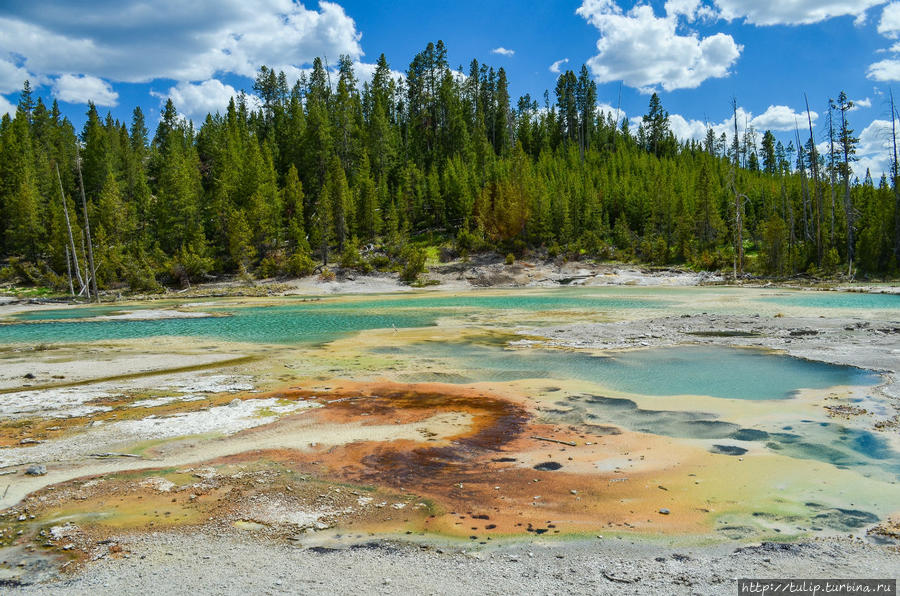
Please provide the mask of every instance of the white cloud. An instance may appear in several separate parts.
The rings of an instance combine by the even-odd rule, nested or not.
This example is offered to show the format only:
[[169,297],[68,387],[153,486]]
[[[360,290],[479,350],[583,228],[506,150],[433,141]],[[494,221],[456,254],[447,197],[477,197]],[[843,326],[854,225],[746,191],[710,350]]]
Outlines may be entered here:
[[[177,110],[181,114],[197,123],[203,120],[207,114],[224,113],[231,98],[238,96],[238,91],[230,85],[226,85],[216,79],[210,79],[197,84],[182,82],[169,89],[168,94],[157,94],[161,97],[171,98]],[[259,98],[254,95],[246,95],[248,108],[255,109],[261,105]]]
[[[373,63],[355,62],[353,65],[353,69],[357,79],[361,90],[364,83],[371,83],[378,65]],[[395,81],[398,79],[405,79],[405,73],[391,69],[390,72],[390,78]],[[336,79],[334,79],[335,86],[337,83]]]
[[21,90],[26,79],[32,79],[32,83],[35,82],[27,70],[16,65],[12,62],[0,59],[0,93],[8,93]]
[[23,57],[22,67],[37,75],[79,73],[114,81],[145,82],[158,78],[197,81],[208,80],[218,73],[231,73],[253,77],[259,65],[266,64],[278,69],[310,63],[315,56],[326,55],[335,60],[342,53],[357,59],[363,55],[355,23],[338,4],[321,0],[317,10],[310,10],[293,0],[260,0],[252,2],[241,0],[162,0],[153,4],[140,0],[96,0],[88,11],[79,3],[66,0],[49,0],[40,3],[20,2],[0,2],[0,60],[11,54]]
[[116,106],[118,102],[118,95],[107,82],[93,76],[64,74],[53,83],[52,94],[61,101],[69,103],[86,103],[92,100],[96,105],[105,106]]
[[491,50],[491,53],[506,56],[511,56],[515,54],[515,51],[501,46],[502,47],[495,48]]
[[[854,172],[862,179],[868,167],[876,184],[882,173],[889,173],[893,141],[891,137],[891,121],[875,119],[859,134],[859,143],[857,149],[857,155],[859,160],[853,167]],[[900,121],[896,121],[895,126],[900,134]]]
[[886,0],[714,0],[721,17],[726,20],[744,19],[747,23],[757,25],[796,25],[817,23],[834,17],[851,16],[856,17],[858,25],[864,22],[866,11],[870,8],[884,4]]
[[[764,113],[751,119],[750,124],[759,131],[771,130],[774,131],[793,131],[798,122],[802,128],[802,123],[806,123],[807,129],[809,124],[806,112],[795,112],[793,109],[783,105],[770,105]],[[814,127],[819,115],[814,111],[810,111],[808,118],[812,120]]]
[[887,82],[900,80],[900,59],[892,58],[876,62],[870,65],[867,71],[867,78],[877,81]]
[[15,115],[16,109],[16,105],[12,104],[7,98],[0,94],[0,117],[8,113],[11,117]]
[[718,13],[716,9],[701,2],[701,0],[667,0],[664,6],[666,14],[672,16],[678,15],[683,16],[690,22],[697,20],[714,20],[718,18]]
[[597,103],[597,111],[613,115],[613,118],[618,118],[618,122],[620,122],[627,117],[625,111],[619,107],[618,109],[610,104],[606,103]]
[[[619,80],[644,92],[650,92],[658,84],[668,91],[685,88],[695,88],[708,78],[719,78],[727,76],[730,68],[740,55],[742,48],[731,36],[719,33],[701,39],[697,34],[679,35],[676,31],[681,13],[668,14],[661,18],[656,16],[651,6],[638,4],[626,13],[612,0],[584,0],[582,5],[576,12],[599,30],[602,35],[596,45],[600,53],[587,61],[597,81],[604,82]],[[672,10],[683,10],[682,2]]]
[[869,108],[873,105],[871,99],[867,97],[868,98],[852,100],[853,104],[853,108],[851,108],[851,111],[855,111],[862,108]]
[[[701,140],[705,138],[708,125],[706,122],[693,119],[689,120],[678,114],[670,114],[669,123],[670,130],[678,139],[683,141],[690,139]],[[728,128],[728,120],[723,124],[713,127],[716,132],[717,136]]]
[[892,2],[883,9],[878,26],[878,32],[883,35],[892,39],[896,39],[900,30],[900,2]]
[[560,60],[555,61],[549,68],[550,72],[557,73],[561,73],[561,66],[569,62],[569,58],[565,58]]
[[[797,112],[786,106],[779,106],[771,105],[761,114],[756,116],[742,107],[737,108],[737,117],[739,134],[743,134],[749,124],[760,136],[765,130],[780,131],[793,131],[797,125],[801,130],[808,129],[808,125],[806,112]],[[670,129],[675,136],[682,141],[690,139],[699,140],[705,139],[708,130],[711,126],[717,138],[723,133],[733,140],[734,132],[734,114],[729,114],[720,122],[709,122],[693,119],[688,119],[679,114],[670,114],[669,121]],[[814,126],[819,117],[818,113],[811,111],[810,116]]]

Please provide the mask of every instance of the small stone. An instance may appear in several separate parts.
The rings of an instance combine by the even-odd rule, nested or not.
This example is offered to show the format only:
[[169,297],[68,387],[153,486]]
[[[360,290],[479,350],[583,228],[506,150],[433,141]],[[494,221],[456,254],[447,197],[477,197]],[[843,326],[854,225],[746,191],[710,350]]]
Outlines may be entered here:
[[572,495],[577,495],[577,490],[574,489],[570,490],[570,492]]
[[41,476],[46,475],[47,471],[46,466],[38,464],[34,464],[27,467],[25,471],[25,475],[36,476]]
[[666,508],[661,508],[659,511],[660,514],[664,515],[668,515],[670,514],[670,510]]

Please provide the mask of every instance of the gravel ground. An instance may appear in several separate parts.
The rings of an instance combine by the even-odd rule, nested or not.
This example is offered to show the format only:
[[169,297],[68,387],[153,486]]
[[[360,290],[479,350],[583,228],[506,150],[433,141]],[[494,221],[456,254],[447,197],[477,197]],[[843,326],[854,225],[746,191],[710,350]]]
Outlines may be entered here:
[[234,536],[207,536],[167,533],[120,541],[123,551],[115,558],[103,558],[79,575],[46,583],[10,588],[9,594],[283,594],[460,594],[735,594],[737,578],[898,578],[900,555],[897,548],[833,539],[790,545],[768,543],[744,548],[727,545],[700,547],[675,547],[611,538],[561,543],[521,543],[472,552],[383,541],[338,550],[295,547],[278,543],[261,543]]

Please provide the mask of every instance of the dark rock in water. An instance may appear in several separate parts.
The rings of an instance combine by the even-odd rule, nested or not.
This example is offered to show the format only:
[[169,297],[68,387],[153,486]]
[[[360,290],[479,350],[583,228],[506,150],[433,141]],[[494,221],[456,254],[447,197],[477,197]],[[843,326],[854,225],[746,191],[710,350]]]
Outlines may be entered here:
[[548,461],[550,462],[543,462],[533,466],[535,470],[544,471],[553,471],[561,469],[563,465],[557,462]]
[[583,425],[593,434],[599,436],[608,436],[619,435],[623,433],[619,428],[614,426],[590,424]]
[[507,463],[516,462],[517,460],[516,458],[508,457],[502,457],[493,459],[492,458],[492,462],[501,463]]
[[35,476],[42,476],[47,474],[46,466],[40,465],[34,464],[36,465],[31,465],[26,468],[25,473],[26,475]]
[[814,520],[830,528],[841,531],[851,531],[879,522],[879,517],[873,513],[859,510],[837,508],[823,511],[812,518]]
[[813,336],[818,335],[818,331],[814,330],[793,330],[788,334],[791,336],[796,337],[809,336]]
[[760,441],[768,439],[771,436],[765,431],[748,428],[742,428],[731,434],[732,439],[746,441]]
[[809,544],[795,543],[764,542],[757,546],[738,547],[733,552],[737,554],[750,554],[775,553],[798,554],[809,547]]
[[36,378],[34,374],[32,373],[25,373],[27,374],[23,375],[23,378],[31,380]]
[[735,446],[727,445],[722,445],[714,444],[710,450],[711,453],[728,455],[737,456],[743,455],[747,453],[747,449]]

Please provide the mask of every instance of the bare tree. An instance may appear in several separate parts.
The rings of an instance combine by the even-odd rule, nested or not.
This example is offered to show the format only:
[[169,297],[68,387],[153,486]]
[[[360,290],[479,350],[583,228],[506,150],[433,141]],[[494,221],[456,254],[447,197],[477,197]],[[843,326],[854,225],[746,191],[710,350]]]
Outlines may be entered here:
[[96,274],[90,230],[89,219],[81,168],[80,153],[76,142],[76,161],[78,169],[79,183],[81,190],[81,194],[86,236],[87,238],[87,250],[90,269],[90,281],[94,296],[97,302],[100,302],[99,292],[97,287]]
[[736,181],[740,157],[739,151],[740,147],[738,133],[737,110],[736,98],[733,96],[732,101],[734,121],[734,163],[731,174],[731,185],[735,200],[735,214],[734,219],[735,243],[734,278],[743,273],[743,238],[742,203],[746,196],[738,193]]
[[855,214],[850,189],[850,177],[851,173],[850,162],[853,157],[858,139],[852,135],[854,131],[850,128],[845,114],[854,107],[854,103],[848,99],[846,93],[842,91],[839,95],[836,108],[841,112],[840,144],[843,155],[843,163],[842,168],[847,229],[848,275],[852,275],[853,262],[855,254],[854,227]]
[[[61,196],[61,200],[68,233],[69,243],[67,246],[67,269],[69,266],[69,250],[71,250],[71,257],[74,261],[75,273],[82,293],[85,288],[85,283],[81,275],[79,267],[77,253],[75,245],[65,197],[58,166],[56,163],[55,165]],[[69,268],[70,288],[74,296],[74,289],[71,285],[71,269]]]
[[814,200],[816,214],[814,218],[816,229],[817,265],[822,266],[823,254],[822,229],[823,225],[822,216],[822,195],[819,183],[818,156],[815,140],[813,133],[811,119],[811,114],[807,97],[804,92],[810,137],[810,154],[811,168],[813,173],[814,187]]
[[895,239],[894,252],[896,260],[900,260],[900,188],[898,188],[898,164],[897,138],[896,123],[898,116],[894,101],[892,89],[890,90],[891,112],[892,142],[893,146],[892,163],[892,185],[894,190],[895,200]]

